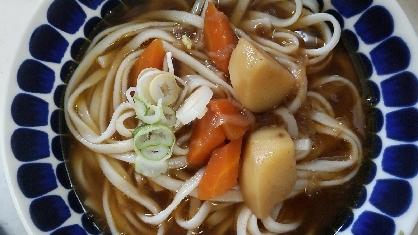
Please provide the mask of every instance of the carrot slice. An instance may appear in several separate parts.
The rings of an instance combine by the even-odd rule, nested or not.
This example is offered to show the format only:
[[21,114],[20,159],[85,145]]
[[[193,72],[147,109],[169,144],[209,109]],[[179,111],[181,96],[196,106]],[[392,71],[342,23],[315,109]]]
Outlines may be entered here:
[[153,68],[160,69],[160,71],[163,67],[163,63],[165,54],[166,53],[163,47],[162,41],[159,39],[154,39],[147,47],[136,62],[131,71],[130,70],[130,75],[128,81],[128,87],[132,87],[136,86],[137,80],[137,78],[141,71],[146,68]]
[[221,71],[225,74],[229,75],[228,70],[228,66],[231,55],[233,50],[237,44],[238,40],[231,27],[230,28],[228,17],[224,13],[220,11],[215,7],[213,3],[209,3],[205,14],[203,32],[206,46],[209,58],[213,61],[220,71]]
[[198,168],[204,166],[208,162],[210,157],[213,150],[223,144],[225,140],[225,136],[222,127],[216,124],[217,120],[214,112],[208,110],[202,118],[197,120],[193,129],[187,157],[188,166],[192,168]]
[[214,150],[208,163],[206,169],[198,186],[198,195],[199,199],[204,200],[208,200],[226,193],[237,184],[238,178],[240,155],[241,154],[242,138],[230,141],[228,144]]
[[213,99],[208,103],[208,108],[215,113],[218,119],[221,119],[222,125],[221,125],[227,139],[232,140],[237,139],[244,135],[246,131],[250,129],[251,124],[251,120],[246,116],[240,108],[235,105],[231,100],[224,98],[220,99]]

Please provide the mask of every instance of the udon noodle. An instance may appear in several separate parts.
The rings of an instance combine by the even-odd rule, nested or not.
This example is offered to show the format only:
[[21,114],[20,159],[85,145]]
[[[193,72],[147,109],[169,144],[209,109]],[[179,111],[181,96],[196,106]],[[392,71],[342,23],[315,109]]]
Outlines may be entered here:
[[[220,70],[208,55],[203,34],[204,20],[209,0],[197,0],[193,3],[178,1],[175,10],[170,9],[171,2],[151,3],[142,10],[133,11],[126,22],[108,28],[94,37],[83,58],[69,80],[65,95],[65,117],[68,128],[75,140],[69,156],[71,176],[84,206],[92,211],[104,231],[114,234],[223,234],[227,233],[246,234],[279,234],[297,230],[304,222],[297,216],[287,217],[281,213],[287,202],[301,195],[308,195],[319,190],[346,184],[358,173],[363,158],[364,118],[358,82],[343,75],[356,72],[339,71],[325,72],[335,59],[342,31],[337,20],[330,14],[321,12],[317,1],[302,0],[286,1],[281,0],[237,1],[221,0],[214,5],[228,16],[231,28],[239,40],[245,40],[284,67],[292,75],[293,85],[284,100],[266,111],[252,112],[239,104],[240,97],[232,85],[228,74]],[[265,218],[258,218],[246,203],[239,183],[224,194],[208,200],[199,200],[197,189],[207,166],[192,168],[188,166],[187,156],[194,123],[205,115],[207,102],[215,98],[227,98],[242,108],[242,113],[251,123],[251,129],[247,134],[264,126],[280,126],[286,130],[294,144],[297,180],[282,202],[275,205]],[[174,134],[172,147],[167,147],[170,154],[163,158],[163,164],[149,170],[138,161],[138,151],[134,149],[137,141],[134,137],[138,126],[156,123],[165,127],[159,131],[170,131]],[[134,86],[130,86],[128,81],[136,62],[153,39],[160,39],[165,52],[162,69],[148,68],[141,71]],[[162,74],[169,77],[161,78],[164,82],[154,85],[153,79]],[[152,153],[160,151],[151,148]]]

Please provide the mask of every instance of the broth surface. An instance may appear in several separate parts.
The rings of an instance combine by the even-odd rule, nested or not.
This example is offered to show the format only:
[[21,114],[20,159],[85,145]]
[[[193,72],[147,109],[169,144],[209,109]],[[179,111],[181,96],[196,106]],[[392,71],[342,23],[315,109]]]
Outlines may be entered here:
[[[360,197],[369,166],[369,156],[372,148],[370,138],[373,127],[366,118],[367,123],[357,122],[357,115],[372,115],[371,106],[362,101],[364,113],[360,114],[356,113],[355,106],[357,102],[344,86],[332,85],[323,85],[318,91],[329,100],[339,120],[353,130],[361,139],[363,150],[363,162],[357,175],[350,181],[338,186],[320,189],[316,187],[316,179],[311,180],[305,193],[300,194],[286,201],[279,215],[278,222],[284,222],[297,220],[304,222],[295,230],[286,234],[335,234],[344,223],[350,211],[355,205]],[[64,154],[71,181],[77,194],[87,213],[102,232],[110,234],[103,209],[103,189],[108,182],[105,177],[94,154],[82,144],[70,136],[63,139],[65,145],[69,146]],[[366,100],[364,95],[370,95],[363,84],[344,44],[342,40],[329,56],[331,62],[317,73],[316,68],[307,67],[309,85],[324,76],[333,75],[343,76],[353,83]],[[114,219],[119,228],[126,228],[123,234],[135,234],[132,224],[124,217],[123,208],[130,208],[130,210],[147,213],[145,209],[119,191],[115,189],[109,198],[111,210],[115,213]],[[313,134],[313,150],[307,158],[316,158],[319,153],[323,158],[338,155],[347,156],[348,144],[341,140],[324,134]],[[143,3],[139,6],[131,7],[125,6],[126,15],[105,22],[110,25],[127,21],[137,14],[154,10],[166,8],[189,11],[193,1],[167,1],[154,1],[148,4]],[[148,180],[141,191],[156,200],[162,209],[169,205],[175,195],[168,190],[160,190],[159,186]],[[299,124],[300,132],[309,134],[314,124],[306,118],[306,113],[313,108],[308,105],[303,105],[294,116]],[[229,226],[224,229],[216,228],[216,232],[226,231],[222,234],[236,234],[234,222],[237,215],[238,205],[230,205],[224,221],[231,221]],[[256,114],[256,126],[277,125],[283,125],[283,121],[269,112]],[[135,175],[132,164],[124,163],[118,163],[119,169],[115,169],[131,180],[142,176]],[[168,221],[168,235],[186,234],[186,230],[180,227],[174,222],[174,218],[170,217]],[[170,174],[180,178],[190,177],[194,172],[170,170]],[[185,214],[184,210],[193,199],[187,198],[173,213]],[[214,230],[205,224],[202,225],[197,234],[214,234]],[[272,7],[268,12],[284,17],[289,17],[288,13]],[[178,30],[178,35],[193,33],[188,28]],[[149,234],[155,234],[156,226],[148,226]],[[259,29],[259,34],[263,36],[270,34],[267,30]],[[227,14],[233,10],[224,6],[221,10]],[[85,177],[81,179],[76,176],[81,169]],[[113,45],[111,50],[118,50],[119,45]],[[189,130],[192,126],[185,126],[183,132]],[[97,30],[103,29],[104,25],[98,26]],[[110,162],[117,161],[109,158]],[[120,139],[118,135],[113,139]]]

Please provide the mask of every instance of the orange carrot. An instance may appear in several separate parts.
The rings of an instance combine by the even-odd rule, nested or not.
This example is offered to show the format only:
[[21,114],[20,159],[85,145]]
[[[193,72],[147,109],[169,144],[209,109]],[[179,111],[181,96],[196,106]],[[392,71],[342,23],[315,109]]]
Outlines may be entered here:
[[187,157],[188,166],[192,168],[198,168],[204,166],[208,162],[210,157],[213,150],[223,144],[225,140],[225,136],[222,127],[216,125],[216,116],[212,111],[208,110],[202,118],[197,120],[193,129]]
[[240,138],[244,135],[246,131],[250,129],[251,121],[243,112],[240,108],[236,106],[230,99],[224,98],[219,98],[215,99],[212,99],[207,106],[208,110],[202,118],[197,120],[192,132],[191,140],[189,146],[189,151],[187,155],[188,167],[195,168],[201,167],[208,163],[212,152],[214,149],[224,144],[225,140],[235,140]]
[[222,12],[217,9],[212,3],[208,3],[208,6],[205,14],[203,32],[206,46],[209,58],[213,61],[220,71],[221,71],[225,74],[229,75],[228,70],[228,66],[231,55],[233,50],[237,44],[238,40],[231,27],[230,28],[228,17]]
[[206,169],[200,182],[198,186],[198,195],[199,199],[204,200],[208,200],[226,193],[233,187],[237,185],[237,181],[239,169],[240,153],[241,155],[242,138],[230,141],[228,144],[214,150],[208,163]]
[[153,68],[160,69],[160,71],[163,67],[163,64],[165,53],[162,42],[160,39],[154,39],[147,47],[141,55],[139,59],[135,62],[135,64],[130,72],[130,74],[128,82],[128,87],[132,87],[136,86],[137,80],[137,78],[141,71],[146,68]]
[[250,129],[251,124],[251,120],[247,117],[245,115],[239,107],[235,106],[233,102],[229,99],[224,98],[222,99],[213,99],[208,103],[208,108],[215,113],[218,119],[222,124],[223,130],[227,139],[232,140],[237,139],[244,135],[246,131]]

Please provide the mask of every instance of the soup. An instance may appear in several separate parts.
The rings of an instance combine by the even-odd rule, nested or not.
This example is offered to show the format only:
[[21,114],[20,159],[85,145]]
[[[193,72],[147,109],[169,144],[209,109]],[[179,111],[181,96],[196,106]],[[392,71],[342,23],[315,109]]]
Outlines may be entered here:
[[71,180],[81,202],[101,231],[111,234],[257,234],[268,232],[275,234],[333,234],[343,225],[348,210],[355,204],[367,171],[365,156],[369,154],[368,137],[371,130],[364,120],[369,111],[363,101],[366,93],[341,37],[341,30],[337,20],[332,15],[320,12],[317,3],[304,1],[221,1],[217,3],[198,1],[152,1],[123,6],[124,13],[109,22],[109,26],[94,37],[69,81],[64,99],[65,119],[70,135],[67,162]]

